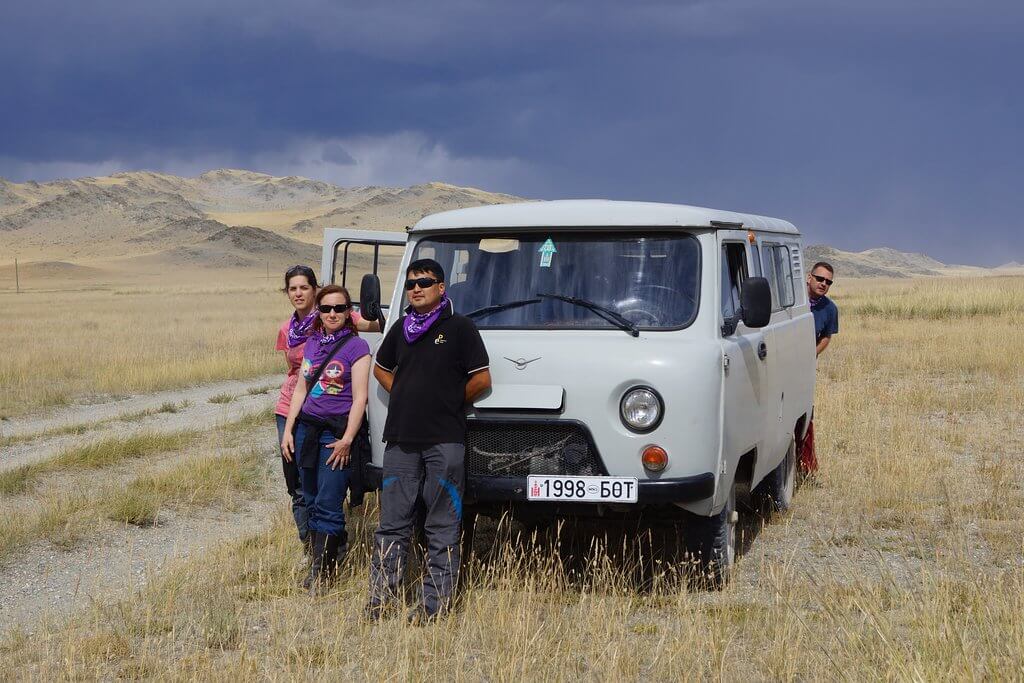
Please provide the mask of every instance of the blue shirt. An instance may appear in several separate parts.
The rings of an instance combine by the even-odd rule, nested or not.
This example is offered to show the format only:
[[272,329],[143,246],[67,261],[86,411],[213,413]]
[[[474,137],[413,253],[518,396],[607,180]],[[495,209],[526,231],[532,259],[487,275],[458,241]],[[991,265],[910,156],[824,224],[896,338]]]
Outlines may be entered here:
[[815,327],[815,335],[816,343],[827,337],[837,334],[839,330],[838,321],[838,310],[835,304],[826,296],[822,296],[816,302],[812,302],[810,307],[814,317]]

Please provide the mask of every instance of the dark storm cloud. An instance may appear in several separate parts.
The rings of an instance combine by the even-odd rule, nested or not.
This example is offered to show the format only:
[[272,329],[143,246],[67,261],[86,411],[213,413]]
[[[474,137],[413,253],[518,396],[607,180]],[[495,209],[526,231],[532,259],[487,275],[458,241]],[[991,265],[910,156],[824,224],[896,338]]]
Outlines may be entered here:
[[[353,177],[396,184],[420,176],[399,173],[417,164],[447,180],[539,197],[600,196],[689,202],[785,216],[803,227],[811,238],[853,250],[878,245],[920,250],[949,261],[995,263],[1024,257],[1024,240],[1012,219],[1024,171],[1024,138],[1018,130],[1024,102],[1015,71],[1024,14],[1019,3],[917,2],[581,2],[577,3],[383,2],[122,2],[6,4],[0,11],[0,57],[4,66],[0,175],[23,177],[90,167],[201,168],[203,164],[232,164],[274,173],[305,171],[335,180]],[[964,243],[963,232],[982,229],[985,237]],[[366,158],[394,157],[369,169]]]

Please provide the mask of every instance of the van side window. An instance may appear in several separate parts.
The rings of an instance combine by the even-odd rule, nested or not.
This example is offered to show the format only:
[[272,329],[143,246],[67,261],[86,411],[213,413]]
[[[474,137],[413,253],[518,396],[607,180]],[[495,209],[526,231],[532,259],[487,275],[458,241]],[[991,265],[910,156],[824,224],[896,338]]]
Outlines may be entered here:
[[779,293],[778,297],[782,307],[790,307],[794,305],[794,290],[792,266],[788,247],[784,245],[777,245],[772,248],[772,252],[774,253],[777,279],[779,286]]
[[772,311],[777,311],[782,309],[779,298],[779,283],[774,262],[774,248],[778,245],[767,243],[762,243],[762,271],[763,275],[769,282],[771,293],[772,307]]
[[734,317],[740,311],[740,294],[743,282],[747,277],[746,257],[743,243],[727,243],[722,246],[721,276],[722,306],[723,319],[728,320]]

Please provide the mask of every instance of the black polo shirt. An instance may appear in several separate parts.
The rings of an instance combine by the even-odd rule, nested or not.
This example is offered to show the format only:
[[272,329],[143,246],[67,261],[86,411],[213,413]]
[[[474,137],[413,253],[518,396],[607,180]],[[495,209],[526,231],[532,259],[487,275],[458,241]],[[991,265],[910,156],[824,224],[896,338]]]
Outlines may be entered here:
[[470,374],[489,367],[489,358],[479,332],[471,319],[454,313],[450,305],[421,337],[411,344],[407,342],[403,333],[403,318],[396,322],[387,333],[376,354],[376,364],[394,375],[383,439],[387,443],[464,443],[466,427],[465,410],[465,388]]

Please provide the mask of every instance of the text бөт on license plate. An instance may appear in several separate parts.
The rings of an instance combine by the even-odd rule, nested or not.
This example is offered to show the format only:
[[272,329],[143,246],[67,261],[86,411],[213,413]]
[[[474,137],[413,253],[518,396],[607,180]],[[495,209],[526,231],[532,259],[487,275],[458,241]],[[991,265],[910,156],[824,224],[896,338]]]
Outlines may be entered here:
[[625,503],[637,503],[638,481],[634,477],[582,477],[530,475],[528,479],[527,500],[546,501],[610,502]]

